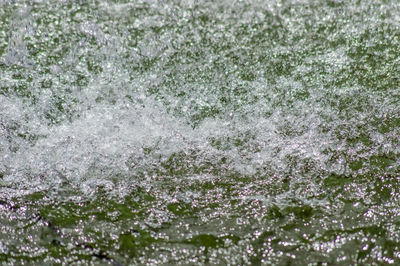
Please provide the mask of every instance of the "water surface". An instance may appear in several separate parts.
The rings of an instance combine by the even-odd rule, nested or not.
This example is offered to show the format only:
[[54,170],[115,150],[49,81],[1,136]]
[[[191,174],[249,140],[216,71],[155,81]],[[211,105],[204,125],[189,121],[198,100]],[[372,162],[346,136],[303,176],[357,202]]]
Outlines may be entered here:
[[400,4],[396,1],[311,1],[53,1],[0,1],[0,260],[4,265],[25,264],[106,264],[114,265],[143,264],[196,265],[343,264],[400,264],[400,163],[400,107],[399,73],[400,37],[399,24]]

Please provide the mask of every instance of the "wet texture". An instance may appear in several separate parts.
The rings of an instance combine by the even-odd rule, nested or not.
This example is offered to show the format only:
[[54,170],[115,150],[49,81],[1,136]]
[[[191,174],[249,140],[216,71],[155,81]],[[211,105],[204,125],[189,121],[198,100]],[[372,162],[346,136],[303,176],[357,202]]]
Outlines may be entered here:
[[0,259],[3,264],[99,264],[120,265],[135,264],[230,265],[289,264],[400,264],[400,258],[400,138],[400,60],[399,3],[392,1],[226,1],[3,1],[0,5]]

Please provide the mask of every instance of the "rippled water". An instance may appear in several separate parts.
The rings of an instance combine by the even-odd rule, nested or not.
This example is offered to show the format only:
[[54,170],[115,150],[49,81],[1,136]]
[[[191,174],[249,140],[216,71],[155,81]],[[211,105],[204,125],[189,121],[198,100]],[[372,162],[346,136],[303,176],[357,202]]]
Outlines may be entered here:
[[396,1],[255,1],[36,1],[0,1],[0,262],[5,265],[23,264],[178,264],[187,265],[232,264],[400,264],[400,58],[400,4]]

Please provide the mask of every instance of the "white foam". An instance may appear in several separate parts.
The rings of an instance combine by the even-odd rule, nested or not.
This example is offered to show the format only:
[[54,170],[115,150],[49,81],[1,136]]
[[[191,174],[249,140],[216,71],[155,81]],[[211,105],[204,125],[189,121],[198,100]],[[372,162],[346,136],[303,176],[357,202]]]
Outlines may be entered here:
[[[170,5],[151,16],[138,17],[131,26],[144,33],[137,38],[118,24],[96,23],[96,18],[81,17],[75,26],[63,25],[61,29],[80,37],[79,42],[66,45],[68,49],[61,63],[53,62],[46,74],[27,68],[23,70],[35,80],[29,90],[36,101],[13,95],[0,95],[0,170],[4,175],[4,181],[17,186],[56,186],[65,181],[86,188],[97,182],[109,184],[109,180],[148,177],[158,171],[166,176],[168,160],[180,153],[184,155],[180,163],[188,169],[209,163],[223,172],[238,173],[242,175],[262,175],[266,168],[277,175],[296,174],[298,178],[305,177],[308,171],[322,171],[317,173],[358,174],[347,167],[350,159],[367,158],[373,154],[399,152],[396,140],[398,128],[385,133],[374,132],[374,128],[363,122],[375,115],[397,114],[397,102],[384,93],[372,92],[363,87],[345,84],[341,87],[322,87],[324,83],[333,82],[340,71],[345,71],[352,63],[345,46],[310,56],[301,64],[286,62],[294,65],[293,76],[282,75],[266,79],[265,66],[245,59],[246,41],[234,36],[241,26],[265,19],[267,15],[277,21],[283,7],[277,2],[272,3],[266,13],[261,13],[255,9],[247,8],[246,12],[237,14],[227,10],[213,14],[216,24],[209,30],[200,24],[188,25],[189,16],[197,16],[191,1],[179,12],[178,23],[184,32],[180,33],[167,17],[175,11]],[[33,23],[30,17],[31,9],[22,6],[23,20],[14,22],[17,29],[12,37],[4,59],[11,65],[25,66],[18,63],[31,61],[25,38],[26,34],[34,38]],[[185,53],[196,52],[204,37],[217,47],[220,42],[231,44],[237,42],[241,45],[219,54],[211,51],[210,47],[199,47],[206,50],[195,60]],[[294,52],[305,52],[308,48],[302,43],[295,47],[280,45],[259,49],[253,47],[255,55],[265,55],[262,49],[269,49],[267,54],[288,56]],[[135,5],[113,5],[103,3],[101,11],[117,20],[124,18]],[[286,15],[282,20],[283,25],[289,26],[289,35],[296,36],[296,31],[304,28],[302,22],[306,17],[295,19]],[[252,81],[243,81],[239,76],[242,66],[255,73]],[[11,88],[17,83],[10,72],[3,75],[2,85]],[[360,141],[352,146],[345,141],[351,138],[357,139],[364,132],[370,141],[368,145]],[[342,29],[352,36],[361,34],[361,28],[349,25]],[[186,79],[193,70],[200,74],[208,71],[208,76],[201,80]],[[232,52],[248,63],[239,67],[228,58]],[[327,66],[323,76],[313,75],[317,63]],[[93,74],[89,69],[88,62],[101,66],[101,72]],[[87,79],[85,85],[76,85],[77,73]],[[296,76],[310,75],[309,85],[300,81]],[[40,86],[43,78],[53,82],[50,88]],[[167,26],[164,32],[154,33],[150,28]],[[204,4],[214,11],[223,5]],[[218,69],[214,62],[223,63],[224,69]],[[229,99],[230,103],[223,105],[222,97]],[[157,4],[153,3],[149,8],[158,9]],[[187,170],[187,174],[204,174]],[[169,60],[177,60],[168,67]],[[234,92],[238,88],[244,88],[242,92]],[[191,46],[185,42],[190,38]],[[332,19],[331,13],[326,19]]]

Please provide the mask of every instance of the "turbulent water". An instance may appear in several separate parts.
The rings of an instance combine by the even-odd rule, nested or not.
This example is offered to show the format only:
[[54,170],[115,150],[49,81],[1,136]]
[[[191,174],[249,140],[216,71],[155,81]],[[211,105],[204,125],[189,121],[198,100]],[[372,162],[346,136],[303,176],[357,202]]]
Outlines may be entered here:
[[332,264],[400,264],[400,5],[398,1],[314,1],[310,0],[232,1],[6,1],[0,2],[0,261],[3,265],[106,264],[115,265],[144,264],[220,265],[299,264],[321,265]]

